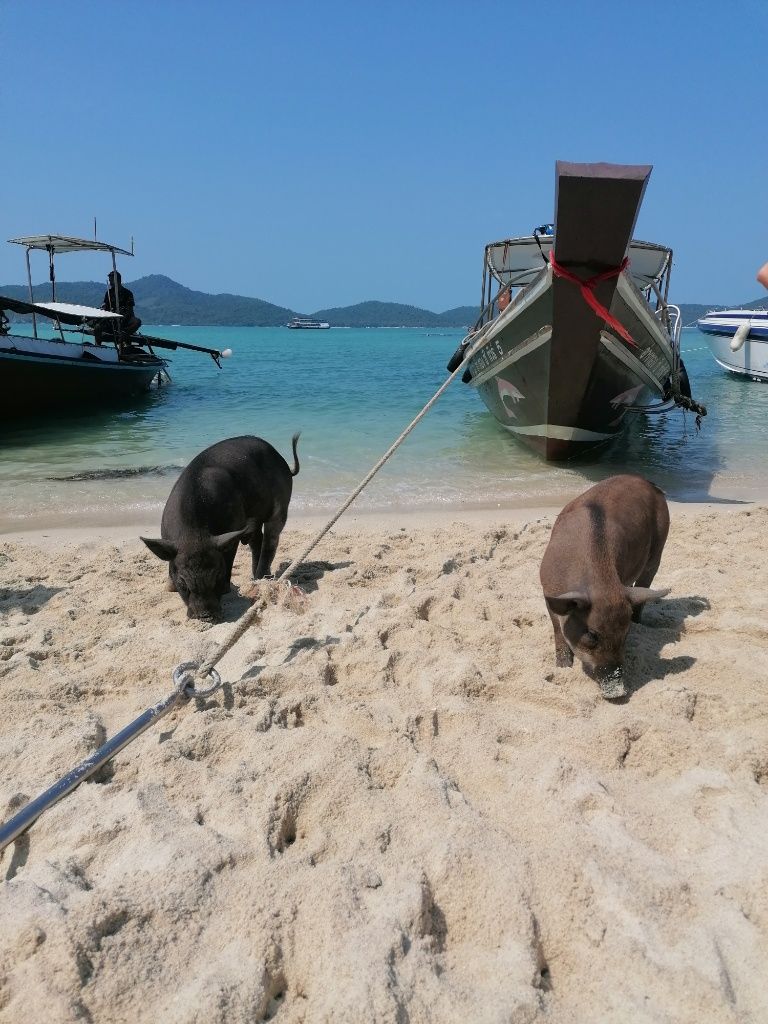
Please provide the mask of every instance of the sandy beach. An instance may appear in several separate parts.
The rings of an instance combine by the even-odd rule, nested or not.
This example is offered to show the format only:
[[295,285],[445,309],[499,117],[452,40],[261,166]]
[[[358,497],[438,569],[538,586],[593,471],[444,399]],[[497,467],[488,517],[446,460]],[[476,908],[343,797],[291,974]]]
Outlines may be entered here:
[[[768,506],[672,508],[672,530],[655,584],[673,591],[631,629],[627,647],[628,698],[608,703],[580,668],[557,669],[537,572],[555,513],[549,509],[345,518],[294,577],[307,594],[301,604],[277,601],[222,663],[223,690],[174,712],[38,821],[0,860],[0,1020],[251,1024],[255,1022],[574,1022],[757,1023],[768,1019],[768,621]],[[4,699],[0,749],[0,816],[3,820],[171,689],[171,670],[182,660],[202,658],[250,604],[236,589],[224,601],[226,622],[210,627],[188,620],[179,597],[164,590],[165,570],[127,525],[96,531],[44,530],[0,537],[0,685]],[[312,534],[312,521],[290,518],[275,566],[286,565]],[[235,588],[248,591],[249,553],[241,548],[235,569]]]

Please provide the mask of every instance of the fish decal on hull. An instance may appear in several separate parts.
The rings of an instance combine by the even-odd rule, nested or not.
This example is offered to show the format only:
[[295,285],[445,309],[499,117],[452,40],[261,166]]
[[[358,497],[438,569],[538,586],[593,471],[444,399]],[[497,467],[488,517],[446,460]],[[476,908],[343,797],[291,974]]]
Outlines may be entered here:
[[516,387],[509,382],[500,378],[496,378],[496,382],[501,403],[508,415],[512,418],[517,418],[511,407],[525,397]]
[[645,385],[640,384],[623,392],[611,399],[610,404],[615,408],[622,405],[627,406],[631,405],[637,398]]

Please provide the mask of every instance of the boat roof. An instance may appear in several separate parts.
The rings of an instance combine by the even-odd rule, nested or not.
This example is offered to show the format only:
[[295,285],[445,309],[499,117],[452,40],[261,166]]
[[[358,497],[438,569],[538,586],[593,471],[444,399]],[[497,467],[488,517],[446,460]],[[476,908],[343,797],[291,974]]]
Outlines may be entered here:
[[24,315],[33,313],[71,325],[80,325],[84,320],[97,319],[119,319],[122,315],[93,307],[76,304],[52,302],[33,303],[0,295],[0,309]]
[[[486,257],[490,271],[504,285],[510,281],[519,286],[529,283],[543,268],[542,251],[545,256],[551,252],[553,244],[553,235],[543,235],[536,239],[533,235],[490,243],[486,248]],[[667,269],[672,257],[672,251],[667,247],[634,239],[630,244],[627,255],[630,261],[629,272],[636,285],[641,289],[659,280]]]
[[29,249],[36,249],[56,253],[83,251],[105,251],[130,256],[134,253],[111,244],[93,239],[90,240],[55,234],[44,234],[8,239],[10,243],[23,245]]

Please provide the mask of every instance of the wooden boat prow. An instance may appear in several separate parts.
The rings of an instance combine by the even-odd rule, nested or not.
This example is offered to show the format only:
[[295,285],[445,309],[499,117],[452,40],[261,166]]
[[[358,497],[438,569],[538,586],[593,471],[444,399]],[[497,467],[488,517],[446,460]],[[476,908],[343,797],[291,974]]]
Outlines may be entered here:
[[[558,161],[556,165],[556,191],[555,248],[558,263],[583,278],[618,267],[626,256],[651,171],[650,166],[625,166],[602,163],[581,164]],[[601,342],[595,313],[585,302],[578,287],[563,278],[555,277],[552,283],[552,322],[555,326],[550,347],[550,368],[546,423],[577,423],[589,415],[581,406],[590,393],[589,384]],[[570,457],[572,445],[562,439],[549,438],[541,451],[547,459],[557,460]],[[595,297],[610,310],[618,283],[617,276],[595,286]]]

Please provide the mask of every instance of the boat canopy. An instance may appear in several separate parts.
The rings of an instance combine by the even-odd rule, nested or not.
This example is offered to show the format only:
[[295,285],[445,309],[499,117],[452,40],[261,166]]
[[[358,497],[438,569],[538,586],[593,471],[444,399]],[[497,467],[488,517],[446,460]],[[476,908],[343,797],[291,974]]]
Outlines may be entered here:
[[54,234],[48,234],[9,239],[11,243],[23,245],[28,249],[42,250],[51,253],[62,253],[80,251],[106,251],[131,256],[132,252],[105,242],[78,238]]
[[[491,273],[502,284],[511,283],[516,286],[522,286],[530,282],[544,267],[544,256],[548,256],[553,246],[553,236],[541,235],[537,238],[533,236],[509,239],[489,244],[486,248],[486,260]],[[630,262],[628,270],[635,283],[641,290],[654,283],[658,283],[671,264],[672,251],[664,246],[640,241],[632,241],[627,254]]]
[[98,308],[76,304],[52,302],[38,303],[32,303],[0,295],[0,310],[23,315],[37,314],[70,325],[81,325],[84,321],[92,319],[122,319],[121,315]]

